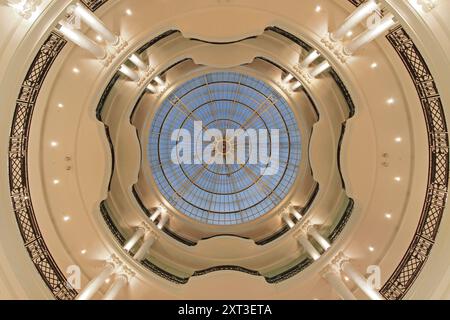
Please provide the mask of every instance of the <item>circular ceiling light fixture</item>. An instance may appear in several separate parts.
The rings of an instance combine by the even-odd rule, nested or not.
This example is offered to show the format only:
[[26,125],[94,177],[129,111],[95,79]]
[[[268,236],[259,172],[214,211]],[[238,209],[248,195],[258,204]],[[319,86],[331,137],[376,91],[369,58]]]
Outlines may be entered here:
[[181,85],[163,101],[153,120],[148,146],[148,157],[154,179],[164,198],[179,212],[202,223],[218,225],[233,225],[248,222],[263,216],[284,201],[296,178],[301,155],[301,140],[296,119],[286,100],[273,88],[264,82],[247,75],[231,72],[216,72],[197,77]]

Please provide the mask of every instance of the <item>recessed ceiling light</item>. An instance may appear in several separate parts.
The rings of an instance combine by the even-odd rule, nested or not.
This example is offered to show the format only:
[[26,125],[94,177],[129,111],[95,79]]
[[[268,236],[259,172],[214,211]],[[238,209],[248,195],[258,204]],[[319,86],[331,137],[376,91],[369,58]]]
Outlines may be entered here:
[[394,180],[398,182],[402,181],[401,180],[401,177],[395,177]]
[[103,40],[102,36],[101,35],[97,35],[96,38],[96,39],[98,42],[102,42]]
[[84,255],[88,252],[86,251],[88,250],[84,249],[82,251],[81,249],[81,254]]
[[64,105],[61,103],[60,102],[57,106],[59,107],[57,108],[64,108]]
[[317,7],[316,5],[315,12],[320,12],[322,8],[321,7],[319,4]]
[[351,37],[353,34],[353,30],[352,32],[351,30],[347,32],[346,35],[347,37]]
[[391,105],[395,103],[395,99],[393,98],[389,98],[387,101],[388,104]]
[[60,182],[60,180],[56,179],[54,179],[53,182],[54,185],[58,185]]
[[54,141],[53,141],[50,143],[51,147],[57,147],[58,146],[58,142]]
[[370,246],[368,248],[370,252],[372,252],[376,249],[374,247]]
[[391,219],[392,218],[392,214],[388,213],[386,213],[385,216],[386,219]]
[[378,64],[375,62],[374,61],[371,65],[371,68],[374,69],[378,67]]
[[69,216],[65,216],[64,215],[63,220],[66,222],[70,221],[70,217]]
[[347,281],[349,281],[350,280],[348,276],[344,276],[344,280]]
[[75,67],[75,68],[72,69],[73,73],[78,74],[80,73],[80,70],[79,69]]
[[108,279],[105,280],[105,283],[109,283],[110,281],[109,277]]
[[402,138],[400,137],[396,137],[395,140],[395,142],[399,143],[402,142]]
[[125,11],[128,16],[131,16],[133,13],[131,9],[128,9]]

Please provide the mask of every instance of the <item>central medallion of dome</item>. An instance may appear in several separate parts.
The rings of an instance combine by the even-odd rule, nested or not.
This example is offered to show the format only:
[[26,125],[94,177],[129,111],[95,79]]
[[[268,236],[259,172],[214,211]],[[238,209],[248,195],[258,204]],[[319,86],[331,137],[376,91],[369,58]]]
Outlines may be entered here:
[[170,93],[156,113],[151,128],[148,147],[148,155],[154,179],[161,193],[170,204],[182,214],[204,223],[219,225],[232,225],[251,221],[267,213],[283,201],[294,183],[297,175],[301,154],[301,140],[295,116],[284,98],[274,89],[263,81],[243,74],[231,72],[216,72],[197,77],[183,84]]

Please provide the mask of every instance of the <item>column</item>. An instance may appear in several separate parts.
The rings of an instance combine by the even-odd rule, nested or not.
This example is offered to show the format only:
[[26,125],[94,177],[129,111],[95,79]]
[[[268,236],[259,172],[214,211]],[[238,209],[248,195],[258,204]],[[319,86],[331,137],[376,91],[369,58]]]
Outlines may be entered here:
[[344,260],[341,264],[341,270],[360,288],[370,299],[375,300],[383,300],[383,298],[379,293],[378,291],[377,291],[369,285],[365,277],[364,277],[357,271],[356,271],[352,265],[349,260]]
[[163,229],[164,227],[167,223],[169,219],[169,215],[168,213],[164,213],[161,218],[157,226],[158,229]]
[[315,260],[319,259],[320,258],[320,254],[316,249],[311,243],[308,239],[306,233],[302,232],[298,237],[298,241],[300,244],[308,254],[309,256]]
[[152,234],[150,233],[145,240],[141,246],[135,254],[133,258],[138,261],[141,262],[145,257],[148,253],[150,249],[156,240],[156,237]]
[[124,246],[124,250],[129,251],[133,248],[138,241],[144,236],[146,231],[145,228],[141,227],[138,227],[130,239],[128,240]]
[[287,83],[291,81],[294,77],[293,75],[289,73],[290,74],[288,74],[284,77],[282,81],[285,83]]
[[106,57],[106,53],[103,47],[93,41],[85,35],[79,30],[74,29],[65,23],[61,22],[59,29],[60,31],[66,38],[82,48],[88,51],[93,54],[96,58],[100,59],[104,59]]
[[153,221],[155,221],[161,214],[163,210],[161,207],[158,207],[154,213],[150,216],[150,220]]
[[365,19],[371,15],[374,11],[378,9],[378,5],[375,0],[369,0],[363,4],[358,7],[351,15],[347,17],[343,24],[335,31],[330,34],[330,38],[335,41],[341,40],[345,35],[349,31],[356,26]]
[[321,274],[322,276],[330,285],[343,300],[356,300],[355,296],[353,294],[350,290],[345,284],[342,280],[339,270],[336,266],[332,265],[328,266],[323,270]]
[[385,18],[383,18],[377,26],[371,29],[369,29],[364,32],[357,37],[347,45],[344,48],[344,52],[349,55],[353,54],[353,53],[366,44],[370,42],[386,31],[390,28],[395,24],[394,17],[392,14],[388,14]]
[[127,66],[123,64],[120,68],[119,71],[130,79],[130,80],[137,81],[139,80],[139,76],[138,73],[131,69]]
[[113,282],[103,297],[103,300],[112,300],[116,299],[121,290],[126,286],[135,275],[135,272],[127,266],[126,265],[122,265],[121,269],[116,274],[115,278]]
[[[147,89],[148,90],[152,93],[156,93],[157,91],[156,87],[154,85],[150,84],[148,84]],[[159,213],[158,214],[159,216]]]
[[290,218],[288,214],[284,214],[283,217],[283,219],[285,222],[289,227],[289,228],[293,228],[295,225],[295,224],[291,218]]
[[165,85],[165,83],[159,76],[155,76],[154,81],[156,81],[158,85],[163,86]]
[[102,286],[108,277],[110,277],[113,272],[115,268],[115,264],[110,262],[108,262],[101,273],[95,278],[90,281],[86,286],[79,294],[76,299],[77,300],[87,300],[91,299],[94,295]]
[[315,61],[320,55],[320,54],[317,50],[313,50],[300,64],[300,67],[305,68],[309,67],[309,65]]
[[315,78],[316,77],[325,71],[329,68],[330,68],[330,64],[325,60],[314,68],[310,73],[311,77]]
[[118,274],[110,287],[103,297],[103,300],[114,300],[118,295],[122,288],[126,286],[128,282],[128,279],[126,275],[122,274]]
[[311,225],[308,229],[308,234],[310,234],[315,240],[325,251],[329,249],[330,248],[330,244],[327,239],[326,239],[319,233],[314,225]]
[[98,33],[110,44],[115,45],[119,43],[119,37],[112,33],[95,14],[90,11],[81,4],[76,4],[73,10],[75,15],[76,15],[84,22],[90,27]]
[[298,81],[297,81],[292,85],[291,89],[292,91],[296,91],[298,89],[302,86],[302,83]]
[[289,208],[289,212],[291,212],[298,221],[301,219],[302,219],[302,215],[293,207],[295,206],[290,205]]
[[148,65],[142,61],[142,59],[135,54],[132,54],[129,59],[133,64],[141,70],[144,71],[148,69]]

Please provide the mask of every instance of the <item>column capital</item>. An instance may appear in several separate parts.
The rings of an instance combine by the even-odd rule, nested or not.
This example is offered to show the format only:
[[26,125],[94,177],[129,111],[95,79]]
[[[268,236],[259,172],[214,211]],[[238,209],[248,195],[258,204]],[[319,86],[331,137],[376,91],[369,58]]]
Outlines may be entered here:
[[121,259],[115,254],[111,254],[109,258],[107,258],[105,262],[106,262],[107,265],[111,265],[115,268],[117,268],[123,265],[123,263]]
[[138,226],[137,228],[140,228],[145,230],[145,232],[151,232],[152,229],[151,228],[149,224],[144,221],[142,221]]
[[281,208],[280,217],[282,218],[286,216],[287,217],[291,216],[290,215],[289,205],[287,205]]
[[145,238],[145,240],[152,238],[153,238],[155,242],[158,238],[158,234],[154,231],[152,230],[148,232]]
[[351,259],[342,252],[340,252],[332,259],[331,264],[335,265],[339,270],[343,269],[341,268],[343,263],[351,261],[349,260]]
[[120,277],[124,277],[128,283],[136,274],[136,272],[132,269],[126,265],[122,265],[121,269],[118,271],[117,276]]
[[66,9],[66,13],[69,15],[74,15],[76,8],[78,4],[72,3],[74,4],[70,4]]
[[345,64],[351,55],[346,54],[344,50],[344,46],[342,41],[338,40],[335,40],[331,35],[331,33],[327,33],[321,40],[321,43],[343,64]]
[[332,273],[340,276],[340,269],[334,264],[329,264],[324,268],[323,268],[319,273],[321,277],[325,277],[328,274]]
[[309,221],[308,220],[308,225],[304,226],[306,227],[306,231],[309,233],[311,233],[313,231],[317,231],[316,225]]
[[301,221],[301,225],[298,232],[297,232],[296,236],[300,236],[302,235],[306,237],[309,231],[310,226],[311,228],[311,224],[310,220],[306,220],[302,222]]

